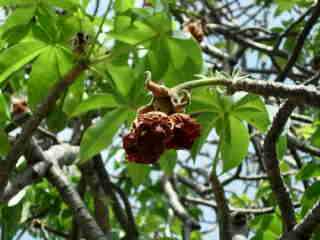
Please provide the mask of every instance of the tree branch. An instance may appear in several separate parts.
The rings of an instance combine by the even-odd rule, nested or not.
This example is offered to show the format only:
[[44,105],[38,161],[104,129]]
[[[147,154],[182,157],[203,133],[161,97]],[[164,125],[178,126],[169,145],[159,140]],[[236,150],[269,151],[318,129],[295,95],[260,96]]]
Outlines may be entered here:
[[138,239],[138,235],[139,235],[136,225],[133,218],[127,216],[118,200],[118,199],[113,190],[113,185],[102,161],[101,156],[98,155],[93,158],[94,168],[97,173],[103,189],[106,195],[110,197],[111,201],[111,205],[114,213],[117,219],[124,230],[125,230],[126,234],[126,239],[130,240],[134,240]]
[[190,81],[180,84],[170,90],[173,92],[178,92],[183,89],[191,89],[199,87],[208,86],[214,86],[221,85],[229,88],[231,92],[239,91],[243,91],[264,96],[271,96],[281,98],[286,98],[290,99],[297,104],[307,104],[316,107],[320,107],[320,93],[314,86],[294,85],[285,84],[281,83],[269,82],[262,80],[239,79],[233,80],[224,78],[215,77],[211,78],[207,78],[199,80]]
[[3,192],[0,196],[0,202],[7,202],[15,195],[20,191],[27,186],[32,184],[38,181],[47,174],[48,169],[52,166],[52,161],[60,166],[67,165],[71,165],[76,159],[78,155],[79,151],[79,147],[72,146],[67,144],[62,144],[60,145],[55,145],[51,147],[51,148],[44,152],[44,155],[51,161],[44,161],[37,159],[36,160],[37,156],[35,156],[34,151],[35,151],[34,146],[30,146],[31,153],[30,158],[34,159],[30,161],[36,163],[29,167],[22,172],[18,174],[11,180],[9,180]]
[[[48,174],[47,178],[52,185],[56,187],[65,203],[70,207],[77,222],[81,227],[84,235],[87,239],[94,240],[109,240],[112,239],[104,235],[104,234],[88,211],[81,198],[77,192],[73,187],[58,165],[57,163],[51,162],[52,164],[51,168],[48,170]],[[50,158],[47,158],[35,141],[32,138],[31,145],[34,149],[34,153],[38,159],[40,159],[43,161],[49,161],[50,163]]]
[[36,129],[41,122],[48,114],[52,109],[59,98],[63,93],[77,78],[87,67],[87,64],[83,63],[79,63],[65,75],[62,80],[58,82],[54,85],[46,99],[39,106],[32,116],[29,118],[22,128],[22,132],[12,147],[5,160],[1,165],[0,170],[0,193],[2,192],[6,185],[11,172],[14,168],[19,157],[23,154],[27,147],[29,140]]
[[180,201],[178,195],[174,189],[170,181],[168,176],[164,175],[162,178],[162,185],[164,192],[166,195],[168,199],[169,203],[175,214],[183,223],[183,240],[187,240],[190,239],[190,235],[193,230],[199,230],[200,226],[198,222],[192,218],[186,210],[185,208]]
[[287,76],[289,72],[293,66],[296,62],[300,53],[303,48],[303,46],[307,37],[316,23],[320,15],[320,1],[317,1],[317,2],[316,6],[312,10],[312,14],[311,16],[306,23],[304,27],[297,40],[296,44],[290,57],[284,69],[280,74],[275,81],[278,82],[282,82]]
[[285,232],[290,231],[294,227],[296,223],[294,209],[289,193],[286,187],[281,175],[279,166],[279,162],[276,155],[276,143],[290,115],[293,111],[295,109],[295,105],[291,101],[287,101],[279,110],[274,119],[272,125],[267,134],[265,138],[264,147],[264,156],[263,160],[265,167],[273,193],[279,206],[281,214]]

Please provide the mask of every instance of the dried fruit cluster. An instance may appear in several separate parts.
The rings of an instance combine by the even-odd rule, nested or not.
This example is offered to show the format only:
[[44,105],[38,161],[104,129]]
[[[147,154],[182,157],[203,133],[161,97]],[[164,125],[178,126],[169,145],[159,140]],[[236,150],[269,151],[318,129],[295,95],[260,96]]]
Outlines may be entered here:
[[200,134],[200,125],[192,118],[189,115],[181,113],[175,113],[171,115],[167,115],[166,113],[155,111],[144,113],[138,115],[129,134],[123,137],[123,145],[126,152],[127,158],[130,162],[142,163],[146,164],[151,163],[155,163],[166,149],[190,149],[194,141]]

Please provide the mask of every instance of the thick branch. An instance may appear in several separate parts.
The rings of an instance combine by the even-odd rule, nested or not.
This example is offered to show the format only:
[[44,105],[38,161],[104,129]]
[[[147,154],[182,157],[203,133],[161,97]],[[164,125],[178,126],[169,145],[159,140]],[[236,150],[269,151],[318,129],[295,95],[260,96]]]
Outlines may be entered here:
[[264,96],[272,96],[280,98],[288,98],[298,104],[302,104],[304,103],[316,107],[320,107],[320,93],[314,86],[294,85],[285,84],[281,83],[269,82],[261,80],[256,80],[244,79],[234,80],[223,78],[206,78],[208,79],[197,80],[186,82],[176,86],[172,89],[173,93],[182,89],[190,89],[198,87],[209,86],[216,86],[221,85],[230,88],[232,92],[239,91],[243,91]]
[[319,225],[320,213],[320,202],[318,202],[309,212],[302,220],[300,224],[299,224],[290,232],[284,235],[281,239],[284,240],[304,240],[309,239],[312,235],[312,234]]
[[279,110],[274,119],[272,125],[267,134],[265,139],[264,146],[264,163],[265,167],[271,186],[274,195],[279,206],[283,222],[285,232],[290,231],[294,227],[296,223],[294,209],[289,193],[286,187],[281,175],[279,166],[279,162],[276,155],[276,143],[290,115],[293,111],[296,106],[289,101],[287,101]]
[[[83,233],[88,240],[108,240],[112,238],[110,238],[104,235],[104,234],[97,224],[94,219],[90,214],[84,203],[79,195],[60,168],[58,164],[51,162],[52,164],[51,168],[48,171],[48,179],[52,185],[56,187],[65,203],[69,206],[73,213],[77,222],[82,229]],[[34,149],[34,153],[38,159],[40,159],[43,161],[50,161],[50,158],[47,158],[35,141],[32,138],[31,145]]]
[[87,67],[87,64],[79,63],[60,81],[55,84],[46,99],[39,106],[31,118],[29,118],[22,128],[22,132],[12,147],[5,160],[1,165],[0,170],[0,193],[2,192],[6,184],[9,177],[10,173],[15,166],[18,159],[24,152],[28,144],[29,140],[33,133],[41,122],[48,114],[52,109],[59,98],[63,93]]
[[11,180],[9,181],[0,197],[0,202],[4,202],[8,201],[15,195],[20,191],[27,186],[32,184],[38,181],[45,176],[48,170],[51,166],[52,162],[56,163],[60,166],[72,164],[76,159],[78,155],[79,151],[79,147],[72,146],[67,144],[63,144],[59,145],[56,145],[52,147],[43,153],[51,161],[39,161],[33,153],[34,149],[29,149],[31,150],[31,154],[30,158],[35,159],[30,162],[37,162],[32,166],[28,167],[27,169],[20,173]]
[[86,238],[92,240],[107,240],[112,239],[104,235],[103,231],[100,229],[82,201],[79,195],[68,180],[67,178],[58,166],[54,164],[49,171],[48,178],[50,182],[56,187],[60,194],[63,199],[66,203],[71,209],[75,217],[77,222],[81,227],[83,233]]
[[214,194],[217,205],[217,218],[219,222],[219,235],[221,240],[231,240],[232,238],[230,216],[230,211],[223,187],[219,180],[217,174],[216,176],[215,169],[212,171],[211,178],[212,190]]

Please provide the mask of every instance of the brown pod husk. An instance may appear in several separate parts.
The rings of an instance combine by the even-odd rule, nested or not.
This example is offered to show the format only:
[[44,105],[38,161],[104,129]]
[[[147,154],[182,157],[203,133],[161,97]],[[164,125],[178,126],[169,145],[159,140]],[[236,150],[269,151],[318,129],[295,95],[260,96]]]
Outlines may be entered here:
[[161,154],[165,151],[167,143],[170,141],[173,136],[173,123],[169,117],[165,113],[153,111],[143,114],[138,115],[137,119],[133,122],[133,127],[130,133],[123,137],[123,146],[126,152],[127,157],[128,161],[138,163],[142,163],[146,164],[151,163],[155,163],[159,159]]
[[167,143],[166,147],[169,149],[191,149],[192,146],[196,138],[200,137],[200,132],[201,128],[200,124],[196,122],[196,120],[189,116],[189,115],[181,113],[177,113],[170,116],[170,117],[174,124],[173,134],[173,138],[168,142]]

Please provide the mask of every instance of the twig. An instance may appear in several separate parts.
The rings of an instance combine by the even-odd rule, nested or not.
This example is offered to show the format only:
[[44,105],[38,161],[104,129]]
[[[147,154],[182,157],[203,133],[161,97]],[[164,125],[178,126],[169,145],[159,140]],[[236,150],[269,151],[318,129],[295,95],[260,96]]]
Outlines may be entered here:
[[190,235],[190,234],[193,230],[197,230],[201,229],[199,224],[196,220],[191,217],[185,208],[180,201],[178,195],[174,189],[170,181],[169,182],[169,177],[164,175],[162,178],[162,184],[163,190],[167,197],[170,205],[176,215],[183,223],[184,224],[183,229],[184,240],[189,239]]
[[297,60],[300,53],[303,47],[305,41],[307,37],[316,23],[320,15],[320,1],[318,1],[314,8],[313,10],[312,8],[312,14],[311,16],[306,23],[302,31],[297,40],[296,44],[290,57],[284,69],[275,81],[278,82],[282,82],[287,76],[287,75]]
[[113,190],[113,185],[102,161],[101,156],[98,155],[93,158],[94,168],[97,173],[103,189],[106,195],[110,197],[113,211],[117,219],[124,230],[125,230],[127,239],[134,240],[138,239],[139,234],[134,221],[132,222],[133,219],[127,216],[118,200],[118,199]]
[[308,153],[312,155],[320,157],[320,149],[316,148],[309,144],[302,141],[300,141],[292,135],[290,134],[288,134],[288,137],[287,137],[289,145],[291,145],[298,149],[299,150],[303,152]]

